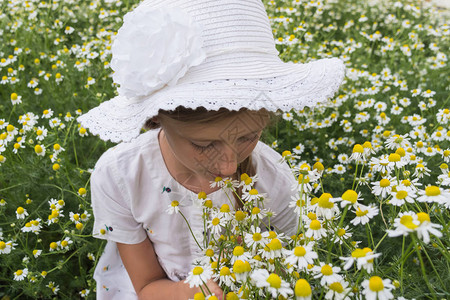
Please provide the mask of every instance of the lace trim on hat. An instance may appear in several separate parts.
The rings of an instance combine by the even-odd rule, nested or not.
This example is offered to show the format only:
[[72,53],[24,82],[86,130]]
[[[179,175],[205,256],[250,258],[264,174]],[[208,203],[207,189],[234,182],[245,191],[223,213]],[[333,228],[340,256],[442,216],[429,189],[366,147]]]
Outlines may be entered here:
[[146,101],[128,104],[124,98],[119,96],[104,103],[78,118],[82,126],[89,129],[91,133],[97,135],[103,140],[109,140],[116,143],[130,140],[138,136],[147,119],[157,115],[159,109],[172,110],[179,106],[190,108],[204,107],[209,110],[217,110],[222,107],[236,111],[242,108],[247,108],[251,110],[258,110],[264,108],[270,111],[288,111],[292,109],[302,109],[306,106],[311,107],[324,102],[335,94],[343,80],[345,73],[345,67],[339,59],[323,59],[310,63],[307,73],[301,73],[302,78],[298,78],[299,74],[293,74],[284,76],[260,79],[219,80],[182,85],[178,85],[174,87],[155,94]]

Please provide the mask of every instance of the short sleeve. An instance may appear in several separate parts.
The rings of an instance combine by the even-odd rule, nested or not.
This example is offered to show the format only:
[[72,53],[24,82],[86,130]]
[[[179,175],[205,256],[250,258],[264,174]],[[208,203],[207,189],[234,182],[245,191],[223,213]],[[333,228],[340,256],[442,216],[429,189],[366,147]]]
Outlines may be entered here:
[[110,240],[116,242],[128,244],[136,244],[142,242],[147,236],[145,231],[140,223],[136,221],[130,208],[130,201],[125,191],[126,191],[123,181],[119,176],[118,168],[115,162],[117,161],[111,151],[108,151],[100,158],[95,167],[91,177],[91,195],[94,218],[93,236],[97,238]]

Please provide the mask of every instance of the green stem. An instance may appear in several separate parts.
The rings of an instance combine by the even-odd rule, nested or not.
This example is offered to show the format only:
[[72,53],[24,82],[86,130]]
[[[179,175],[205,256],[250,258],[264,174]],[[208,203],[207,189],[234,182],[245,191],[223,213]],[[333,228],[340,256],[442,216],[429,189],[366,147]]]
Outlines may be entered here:
[[184,215],[180,210],[179,212],[180,214],[184,219],[188,227],[190,232],[193,237],[199,248],[203,251],[203,249],[198,242],[189,224],[189,223]]
[[428,276],[427,276],[424,263],[419,249],[420,244],[414,235],[412,235],[413,241],[415,245],[415,250],[419,259],[422,273],[426,284],[430,291],[433,297],[433,299],[437,299],[434,291],[428,279]]

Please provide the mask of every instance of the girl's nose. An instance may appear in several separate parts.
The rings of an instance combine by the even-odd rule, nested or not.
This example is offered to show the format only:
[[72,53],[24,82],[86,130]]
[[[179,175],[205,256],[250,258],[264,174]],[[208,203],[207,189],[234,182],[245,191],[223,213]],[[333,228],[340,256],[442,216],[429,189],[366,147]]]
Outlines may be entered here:
[[233,175],[237,170],[237,158],[238,154],[234,148],[229,146],[225,146],[221,148],[221,151],[219,157],[217,161],[218,170],[223,177],[227,177]]

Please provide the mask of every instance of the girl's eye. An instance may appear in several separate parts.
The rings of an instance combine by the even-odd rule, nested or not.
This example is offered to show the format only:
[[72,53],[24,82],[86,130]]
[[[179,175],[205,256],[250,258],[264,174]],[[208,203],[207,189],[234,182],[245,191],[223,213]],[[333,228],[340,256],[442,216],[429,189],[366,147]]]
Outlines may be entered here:
[[258,138],[258,134],[253,135],[255,136],[247,137],[243,137],[239,138],[239,141],[244,142],[251,142],[257,139]]
[[212,143],[206,146],[200,146],[196,144],[191,142],[192,146],[197,150],[201,152],[202,152],[214,146],[213,145]]

